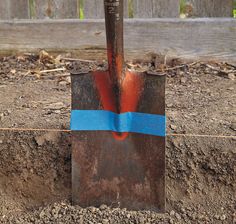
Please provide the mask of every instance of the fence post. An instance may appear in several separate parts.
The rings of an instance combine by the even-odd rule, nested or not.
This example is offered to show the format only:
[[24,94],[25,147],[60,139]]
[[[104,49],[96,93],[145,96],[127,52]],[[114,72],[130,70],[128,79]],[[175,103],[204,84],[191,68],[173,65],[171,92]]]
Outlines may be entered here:
[[28,0],[0,0],[0,19],[25,19],[29,18],[29,4]]
[[136,18],[155,18],[170,17],[174,18],[175,17],[179,17],[180,11],[179,0],[133,0],[134,16]]

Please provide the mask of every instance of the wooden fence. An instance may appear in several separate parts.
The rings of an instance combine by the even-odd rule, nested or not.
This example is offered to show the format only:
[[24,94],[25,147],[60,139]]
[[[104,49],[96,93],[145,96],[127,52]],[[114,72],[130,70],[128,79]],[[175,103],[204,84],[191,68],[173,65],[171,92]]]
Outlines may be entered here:
[[[125,17],[128,18],[125,22],[125,38],[126,50],[128,53],[133,52],[137,55],[146,52],[156,52],[163,53],[175,56],[188,57],[209,57],[236,61],[236,19],[233,18],[233,0],[142,0],[124,0],[125,13]],[[24,51],[35,50],[44,48],[50,50],[70,50],[74,49],[87,51],[95,48],[104,50],[105,46],[104,17],[103,0],[0,0],[0,52],[15,51],[15,50]],[[194,18],[179,19],[181,13],[185,13],[189,17]],[[183,2],[186,3],[183,10]]]
[[[59,19],[80,18],[95,19],[104,18],[103,0],[0,0],[0,19],[37,19],[52,18]],[[179,17],[180,13],[180,0],[124,0],[125,17],[144,18],[161,18],[165,17],[168,18]],[[186,10],[189,16],[198,17],[233,17],[233,0],[186,0]]]

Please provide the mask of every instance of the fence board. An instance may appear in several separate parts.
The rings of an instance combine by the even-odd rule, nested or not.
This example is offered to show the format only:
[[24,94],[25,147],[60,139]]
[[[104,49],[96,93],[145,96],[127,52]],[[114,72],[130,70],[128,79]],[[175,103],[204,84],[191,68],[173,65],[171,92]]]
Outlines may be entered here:
[[[236,33],[235,25],[236,23],[235,19],[226,18],[214,19],[205,18],[197,19],[174,19],[131,19],[125,21],[125,45],[126,53],[131,52],[134,57],[143,57],[145,52],[166,53],[170,56],[175,56],[189,58],[203,57],[207,58],[224,60],[236,62],[236,43],[235,39]],[[45,20],[29,20],[25,21],[0,21],[0,51],[25,51],[41,49],[54,50],[85,49],[99,49],[105,49],[105,31],[104,20]],[[92,55],[95,59],[99,52]]]
[[128,0],[124,0],[124,16],[125,18],[129,18],[129,5]]
[[165,18],[163,17],[170,18],[179,17],[179,0],[133,0],[134,16],[136,18]]
[[61,19],[76,18],[78,17],[77,6],[77,0],[34,0],[35,10],[34,17],[38,19],[49,18]]
[[101,0],[85,0],[84,3],[84,18],[96,19],[103,18],[104,18],[104,8],[103,1]]
[[0,19],[25,19],[29,18],[29,7],[28,0],[0,0]]
[[134,14],[134,18],[151,18],[152,16],[152,0],[134,0],[133,3]]
[[9,15],[7,14],[9,14],[8,10],[9,6],[8,8],[8,1],[10,0],[1,0],[0,3],[0,19],[9,19]]
[[188,0],[188,1],[192,6],[192,15],[195,17],[232,17],[233,15],[233,1],[235,0]]
[[[104,18],[104,1],[102,0],[84,0],[84,18],[91,19],[99,19]],[[124,17],[128,17],[128,0],[124,0]]]

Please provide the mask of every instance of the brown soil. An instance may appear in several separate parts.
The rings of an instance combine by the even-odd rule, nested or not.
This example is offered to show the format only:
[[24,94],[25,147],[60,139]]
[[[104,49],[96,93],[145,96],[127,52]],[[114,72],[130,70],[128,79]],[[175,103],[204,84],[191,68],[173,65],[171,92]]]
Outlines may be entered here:
[[[236,178],[235,172],[236,146],[236,138],[171,136],[172,133],[185,134],[194,134],[235,136],[236,126],[235,96],[236,92],[234,77],[236,73],[235,65],[228,65],[224,63],[198,63],[186,65],[182,62],[175,64],[172,60],[169,67],[182,65],[178,68],[167,70],[162,63],[147,62],[142,64],[142,67],[148,66],[167,74],[166,104],[168,121],[167,126],[167,171],[166,177],[167,185],[167,213],[162,215],[148,211],[138,212],[127,211],[123,209],[108,207],[104,205],[99,208],[92,208],[83,209],[77,206],[70,206],[70,177],[71,173],[70,150],[70,133],[46,131],[19,131],[0,130],[0,223],[232,223],[236,222],[236,204],[235,200]],[[44,54],[40,56],[22,56],[0,57],[0,128],[53,129],[69,129],[70,95],[70,81],[68,71],[61,69],[71,65],[65,61],[49,57]],[[57,68],[64,71],[41,73],[39,71]]]

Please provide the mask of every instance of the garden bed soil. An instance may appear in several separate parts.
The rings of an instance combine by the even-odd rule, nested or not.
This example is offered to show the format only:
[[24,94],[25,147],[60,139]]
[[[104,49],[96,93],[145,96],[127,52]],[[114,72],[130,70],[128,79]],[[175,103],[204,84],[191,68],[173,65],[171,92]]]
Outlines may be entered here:
[[[235,109],[236,93],[235,82],[236,66],[225,63],[209,62],[190,62],[186,63],[175,59],[164,62],[164,58],[160,56],[154,56],[148,61],[135,61],[127,66],[153,69],[167,75],[166,96],[167,129],[166,168],[166,214],[160,214],[148,211],[135,212],[109,205],[102,205],[98,208],[82,208],[70,205],[71,195],[71,145],[69,128],[70,106],[70,81],[69,70],[72,62],[68,59],[68,55],[62,55],[54,57],[42,51],[39,55],[23,55],[4,57],[0,57],[0,194],[0,223],[231,223],[236,223],[235,202],[236,176],[235,172],[236,144],[235,134],[236,130]],[[88,62],[80,61],[82,67],[93,66],[95,62]]]

